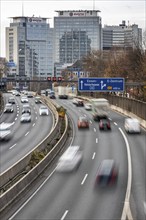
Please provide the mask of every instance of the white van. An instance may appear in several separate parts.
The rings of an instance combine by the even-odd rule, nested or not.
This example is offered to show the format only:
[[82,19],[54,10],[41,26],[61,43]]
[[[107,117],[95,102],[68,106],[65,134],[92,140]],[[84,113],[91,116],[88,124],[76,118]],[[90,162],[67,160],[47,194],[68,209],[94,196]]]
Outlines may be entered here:
[[82,160],[83,155],[81,150],[79,146],[70,146],[63,154],[59,159],[56,169],[57,172],[66,172],[73,171],[73,170],[77,169],[80,164]]
[[124,126],[127,133],[140,133],[141,132],[140,128],[140,124],[138,119],[134,118],[127,118],[126,117]]

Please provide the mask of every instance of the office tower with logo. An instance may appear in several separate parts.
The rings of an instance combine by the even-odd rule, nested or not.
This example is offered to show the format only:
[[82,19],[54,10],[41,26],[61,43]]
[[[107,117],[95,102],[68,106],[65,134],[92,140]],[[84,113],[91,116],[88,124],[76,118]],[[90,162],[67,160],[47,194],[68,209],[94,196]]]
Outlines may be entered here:
[[58,13],[58,17],[54,17],[54,37],[55,41],[54,48],[54,59],[56,63],[67,64],[72,64],[79,60],[84,56],[88,54],[91,50],[101,50],[102,48],[102,31],[101,18],[98,14],[99,10],[80,10],[74,11],[68,10],[70,11],[55,11]]
[[23,17],[13,17],[13,22],[9,24],[11,26],[6,28],[6,57],[9,62],[14,62],[17,67],[17,75],[22,76],[26,76],[32,78],[38,77],[40,78],[44,78],[48,76],[51,76],[54,71],[53,58],[53,30],[47,22],[48,18],[34,17],[27,17],[21,16]]

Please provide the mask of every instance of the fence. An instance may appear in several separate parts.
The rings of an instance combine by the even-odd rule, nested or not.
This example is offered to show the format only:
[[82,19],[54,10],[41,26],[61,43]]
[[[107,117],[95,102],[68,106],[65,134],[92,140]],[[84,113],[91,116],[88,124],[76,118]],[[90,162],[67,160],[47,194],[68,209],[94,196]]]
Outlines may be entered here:
[[[93,95],[92,97],[97,98],[105,98],[109,100],[110,104],[116,106],[120,108],[128,111],[136,115],[140,118],[144,120],[146,120],[146,102],[143,102],[138,100],[125,97],[123,97],[107,93],[94,93],[91,95]],[[91,97],[90,93],[83,93],[80,95]]]

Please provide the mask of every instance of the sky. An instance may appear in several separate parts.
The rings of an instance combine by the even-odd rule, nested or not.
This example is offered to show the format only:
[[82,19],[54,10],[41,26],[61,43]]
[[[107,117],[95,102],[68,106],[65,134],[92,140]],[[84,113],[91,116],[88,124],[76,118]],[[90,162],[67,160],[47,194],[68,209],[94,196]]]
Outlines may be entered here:
[[53,19],[57,14],[56,10],[100,10],[99,16],[101,16],[102,22],[102,26],[107,25],[118,25],[122,23],[122,20],[125,20],[127,25],[137,24],[140,29],[141,27],[143,31],[146,30],[146,0],[121,0],[123,1],[117,0],[14,0],[0,0],[0,57],[5,57],[5,28],[10,26],[10,22],[12,21],[11,17],[20,16],[26,16],[30,17],[34,15],[36,17],[45,17],[49,18],[49,22],[51,27],[53,27]]

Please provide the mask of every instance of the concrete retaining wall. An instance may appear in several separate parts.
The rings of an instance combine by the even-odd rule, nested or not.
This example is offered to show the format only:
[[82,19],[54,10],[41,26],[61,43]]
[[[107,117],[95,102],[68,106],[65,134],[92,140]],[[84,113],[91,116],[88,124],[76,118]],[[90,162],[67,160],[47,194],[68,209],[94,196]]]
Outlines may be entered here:
[[2,195],[0,198],[0,212],[2,211],[8,206],[24,191],[43,171],[51,162],[58,153],[62,148],[68,137],[68,131],[67,133],[68,127],[68,119],[66,115],[65,119],[66,127],[64,133],[61,138],[58,142],[53,148],[50,152],[50,153],[46,155],[43,160],[41,160],[39,164],[38,164],[31,170],[20,180],[8,190],[4,193]]
[[18,161],[12,166],[1,174],[0,177],[0,187],[1,187],[5,184],[15,176],[19,173],[22,172],[27,165],[30,160],[32,153],[35,150],[41,150],[45,148],[47,144],[48,143],[58,134],[59,130],[59,119],[58,114],[55,107],[54,106],[51,102],[44,97],[43,100],[44,101],[47,106],[48,104],[49,109],[51,110],[54,117],[53,117],[54,119],[53,126],[52,130],[44,140],[43,140],[33,149],[26,155]]

